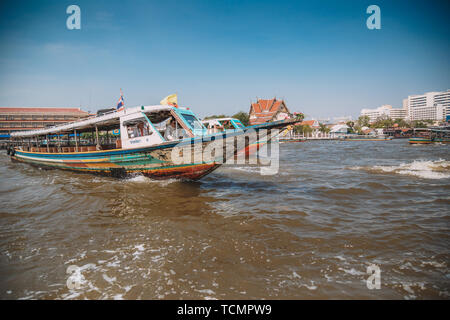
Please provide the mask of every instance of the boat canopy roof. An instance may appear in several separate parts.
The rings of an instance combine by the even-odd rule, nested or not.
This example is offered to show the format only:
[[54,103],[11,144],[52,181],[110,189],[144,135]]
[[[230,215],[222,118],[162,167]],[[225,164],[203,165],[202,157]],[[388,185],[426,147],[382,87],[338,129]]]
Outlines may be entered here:
[[[30,137],[58,133],[58,134],[71,132],[75,130],[78,132],[90,132],[97,127],[101,130],[111,130],[117,128],[120,124],[120,118],[123,116],[141,112],[149,114],[149,119],[153,122],[159,122],[167,118],[170,113],[170,111],[174,107],[167,105],[155,105],[153,106],[140,106],[128,108],[120,111],[114,111],[98,116],[90,117],[82,120],[55,126],[43,129],[23,131],[11,133],[11,137]],[[159,112],[161,111],[167,111],[165,112]]]
[[203,123],[211,122],[215,121],[219,121],[234,120],[235,118],[228,117],[228,118],[226,117],[224,118],[213,118],[202,120]]

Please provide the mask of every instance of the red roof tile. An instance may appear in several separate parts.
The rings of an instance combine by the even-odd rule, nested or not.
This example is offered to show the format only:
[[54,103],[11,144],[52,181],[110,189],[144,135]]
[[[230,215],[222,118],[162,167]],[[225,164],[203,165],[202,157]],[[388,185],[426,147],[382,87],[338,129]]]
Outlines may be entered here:
[[278,110],[278,109],[281,105],[282,101],[275,101],[272,105],[271,109],[269,110],[272,112],[274,112]]
[[255,103],[251,104],[250,116],[255,118],[250,118],[250,123],[251,125],[263,123],[271,120],[274,116],[279,110],[283,103],[283,100],[276,100],[276,98],[266,100],[260,99]]
[[306,125],[313,126],[315,121],[316,120],[308,120],[300,122],[300,125]]

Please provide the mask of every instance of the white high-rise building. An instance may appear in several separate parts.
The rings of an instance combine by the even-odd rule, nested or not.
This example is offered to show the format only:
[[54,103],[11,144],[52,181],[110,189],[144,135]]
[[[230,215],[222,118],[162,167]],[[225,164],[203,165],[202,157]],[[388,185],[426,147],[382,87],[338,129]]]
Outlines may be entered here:
[[379,117],[386,116],[392,119],[406,119],[407,113],[407,109],[403,108],[394,108],[390,105],[383,105],[379,107],[374,109],[362,109],[360,114],[362,115],[360,116],[368,116],[370,120],[369,119],[370,123],[371,123],[375,122]]
[[405,120],[407,117],[407,109],[399,108],[392,108],[389,112],[389,117],[394,120],[399,119]]
[[448,91],[442,92],[439,93],[434,96],[434,102],[436,105],[437,106],[442,105],[442,106],[444,110],[444,119],[450,117],[450,88]]
[[408,116],[409,120],[413,121],[418,120],[432,120],[439,121],[444,120],[447,115],[450,115],[450,90],[440,92],[429,92],[422,95],[414,95],[408,96]]

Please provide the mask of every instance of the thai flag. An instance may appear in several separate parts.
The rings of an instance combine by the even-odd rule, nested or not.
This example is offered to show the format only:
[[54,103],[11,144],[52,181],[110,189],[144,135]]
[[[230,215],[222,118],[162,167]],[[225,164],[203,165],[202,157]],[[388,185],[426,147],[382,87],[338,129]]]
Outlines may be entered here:
[[124,109],[124,100],[122,90],[121,91],[121,95],[118,102],[116,109],[118,111],[120,111]]

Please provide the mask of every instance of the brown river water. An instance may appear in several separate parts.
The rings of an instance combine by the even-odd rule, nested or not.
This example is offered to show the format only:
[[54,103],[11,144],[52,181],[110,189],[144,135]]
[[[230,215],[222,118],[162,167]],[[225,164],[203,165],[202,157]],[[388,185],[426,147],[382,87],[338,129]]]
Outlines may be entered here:
[[[221,168],[197,182],[155,181],[142,177],[122,180],[55,170],[42,170],[22,163],[12,163],[4,150],[0,151],[0,299],[329,299],[450,299],[450,218],[450,145],[410,146],[406,140],[372,142],[341,141],[313,141],[280,145],[280,169],[278,175],[262,176],[257,168]],[[367,288],[367,267],[373,264],[380,268],[380,290]],[[74,273],[68,273],[69,266],[77,266]]]

